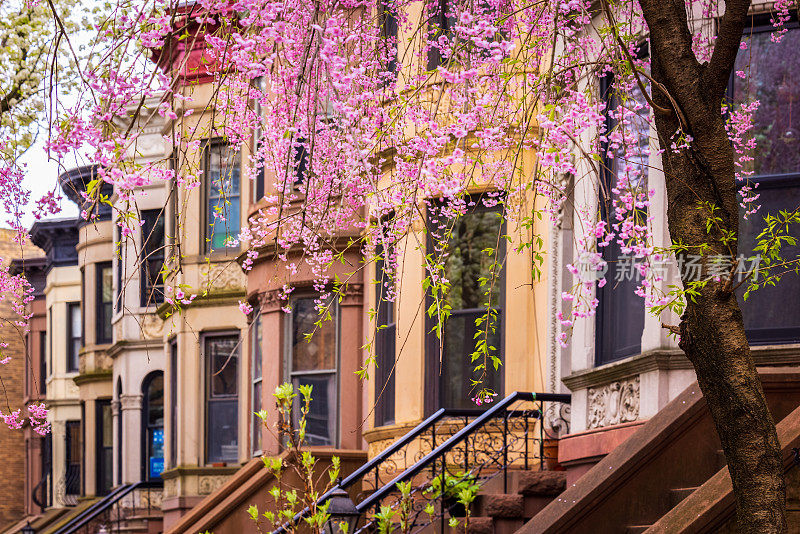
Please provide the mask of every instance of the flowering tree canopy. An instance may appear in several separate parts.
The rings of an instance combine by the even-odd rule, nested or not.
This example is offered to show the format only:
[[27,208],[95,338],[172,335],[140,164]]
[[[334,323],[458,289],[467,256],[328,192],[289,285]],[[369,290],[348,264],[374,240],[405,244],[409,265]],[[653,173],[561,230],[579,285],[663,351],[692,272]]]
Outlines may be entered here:
[[[191,4],[157,0],[149,3],[111,2],[97,9],[83,50],[77,53],[71,44],[76,38],[56,15],[49,42],[33,31],[17,36],[21,42],[34,41],[36,53],[72,60],[77,83],[65,99],[59,90],[61,65],[50,60],[45,76],[28,78],[8,91],[46,92],[47,98],[18,109],[45,110],[48,157],[58,159],[74,152],[99,165],[98,181],[112,184],[123,202],[139,187],[164,179],[190,191],[203,181],[202,169],[182,168],[178,173],[165,161],[137,162],[137,119],[156,114],[173,121],[167,140],[185,160],[205,149],[200,140],[222,136],[234,147],[249,146],[245,177],[270,177],[260,209],[236,235],[247,251],[242,264],[247,270],[268,245],[282,262],[287,281],[302,261],[315,273],[321,308],[348,280],[329,280],[328,267],[342,258],[342,249],[330,243],[345,228],[361,236],[346,243],[371,261],[381,254],[392,272],[403,250],[397,244],[421,224],[437,243],[426,255],[426,290],[435,297],[428,311],[440,329],[449,315],[446,239],[456,218],[476,203],[502,207],[503,231],[485,252],[491,258],[489,275],[480,279],[487,309],[471,359],[478,370],[502,364],[489,339],[495,327],[491,299],[505,254],[531,250],[536,278],[546,252],[536,221],[557,216],[564,203],[574,204],[579,223],[577,263],[569,266],[576,284],[563,294],[560,341],[567,344],[574,322],[596,313],[596,287],[605,285],[603,249],[612,245],[637,259],[641,282],[636,291],[655,315],[682,319],[679,326],[667,324],[696,366],[730,462],[741,459],[745,468],[732,470],[736,488],[766,488],[762,501],[739,501],[740,509],[760,519],[774,511],[782,488],[777,439],[750,356],[732,285],[736,266],[668,288],[654,263],[690,254],[737,256],[738,211],[760,218],[757,187],[749,181],[758,144],[752,120],[760,105],[757,88],[747,88],[736,102],[724,98],[731,76],[747,81],[750,63],[737,64],[750,1],[690,0],[451,1],[369,0],[200,0]],[[798,216],[797,211],[780,214],[761,242],[765,252],[758,279],[747,279],[751,291],[797,266],[797,258],[783,258],[781,248]],[[648,165],[660,158],[665,171],[671,243],[657,243],[652,234],[654,184],[648,182]],[[738,374],[747,377],[741,401],[762,424],[723,425],[732,415],[714,401]],[[19,130],[2,115],[7,140],[4,194],[19,189],[23,171],[13,164]],[[736,455],[747,436],[762,444],[771,482],[754,480],[750,461]],[[778,0],[772,10],[773,40],[784,39],[790,16],[791,0]],[[166,298],[176,311],[193,299],[196,289],[175,286]],[[85,219],[104,199],[97,184],[89,184]],[[139,222],[133,208],[117,220],[124,239]],[[476,402],[490,401],[494,393],[479,380],[473,385]],[[181,254],[175,250],[167,263],[166,279],[180,268]],[[211,122],[191,122],[199,98]],[[733,351],[713,357],[708,352],[723,342]],[[56,6],[32,3],[25,8],[37,14]],[[236,227],[222,209],[214,222]],[[12,276],[3,287],[24,294]],[[50,211],[52,197],[39,201],[39,211]],[[613,199],[604,209],[597,200],[600,195]],[[300,261],[288,252],[300,249]],[[46,41],[54,50],[40,51]]]

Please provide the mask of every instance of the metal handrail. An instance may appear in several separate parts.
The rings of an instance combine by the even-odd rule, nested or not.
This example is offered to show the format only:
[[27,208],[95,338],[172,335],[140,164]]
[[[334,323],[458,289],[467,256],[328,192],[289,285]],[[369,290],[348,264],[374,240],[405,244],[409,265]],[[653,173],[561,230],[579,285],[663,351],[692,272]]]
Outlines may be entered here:
[[[487,421],[494,418],[497,413],[506,409],[509,405],[519,401],[533,401],[571,403],[571,394],[565,394],[524,392],[514,392],[488,409],[454,409],[440,408],[389,447],[349,475],[318,498],[317,505],[322,505],[339,488],[345,490],[369,472],[375,470],[385,460],[417,438],[433,425],[445,417],[477,417],[473,421],[389,483],[356,506],[360,513],[374,503],[374,497],[380,493],[380,498],[394,490],[396,484],[411,476],[449,450],[459,441],[472,433]],[[272,531],[272,534],[282,534],[286,532],[286,526],[296,524],[311,511],[306,506],[289,522]],[[415,469],[413,473],[407,474],[410,469]],[[369,500],[369,505],[361,506]],[[447,444],[447,448],[438,453]]]
[[522,401],[546,401],[567,403],[571,402],[571,394],[539,394],[528,392],[514,392],[483,413],[425,456],[356,506],[357,510],[361,512],[368,509],[390,493],[396,490],[397,483],[407,480],[451,450],[454,446],[465,439],[515,402]]
[[141,481],[136,483],[124,484],[119,486],[101,500],[89,507],[65,525],[52,534],[73,534],[97,517],[134,490],[138,488],[144,488],[159,487],[163,486],[163,481]]

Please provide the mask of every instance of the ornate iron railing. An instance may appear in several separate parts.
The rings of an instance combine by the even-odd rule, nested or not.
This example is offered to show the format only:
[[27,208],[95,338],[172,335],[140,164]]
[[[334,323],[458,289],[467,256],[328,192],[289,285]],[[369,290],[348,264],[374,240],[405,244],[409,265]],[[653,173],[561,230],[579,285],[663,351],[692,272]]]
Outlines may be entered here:
[[51,477],[50,473],[45,473],[31,491],[31,498],[34,504],[43,510],[51,506],[52,505],[51,498]]
[[63,475],[59,479],[56,488],[56,494],[62,506],[76,506],[78,502],[81,491],[81,471],[79,465],[70,465],[66,467]]
[[[431,496],[425,493],[433,479],[447,476],[468,477],[481,484],[502,475],[503,492],[508,492],[509,470],[545,469],[558,459],[548,454],[548,441],[558,437],[549,433],[547,426],[559,428],[562,433],[569,432],[566,414],[571,398],[570,394],[515,392],[485,409],[440,409],[320,497],[317,503],[322,504],[338,489],[347,489],[358,483],[362,485],[356,508],[363,515],[359,532],[367,532],[375,526],[375,514],[383,506],[398,507],[398,482],[413,481],[411,500],[413,504],[412,530],[419,530],[438,518],[444,528],[447,510],[441,495]],[[434,500],[435,518],[422,512]],[[295,524],[310,512],[305,508],[291,521]],[[272,532],[279,534],[285,532],[287,524]],[[549,403],[561,405],[558,409],[550,408]]]
[[109,534],[131,530],[131,522],[145,522],[161,516],[161,502],[163,481],[155,480],[121,485],[60,528],[53,534],[96,534],[101,531]]

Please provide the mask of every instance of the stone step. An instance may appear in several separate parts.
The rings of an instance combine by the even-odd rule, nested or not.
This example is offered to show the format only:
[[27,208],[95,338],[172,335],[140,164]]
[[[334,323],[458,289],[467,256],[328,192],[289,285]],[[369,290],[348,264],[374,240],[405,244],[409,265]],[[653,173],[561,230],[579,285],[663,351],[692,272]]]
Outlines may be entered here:
[[566,488],[566,472],[560,471],[527,471],[521,473],[518,480],[517,492],[523,495],[541,497],[554,497],[561,494]]
[[475,516],[495,518],[506,518],[521,519],[525,517],[524,497],[518,493],[510,494],[494,493],[496,494],[482,494],[477,497],[473,506]]
[[698,487],[690,487],[688,488],[678,488],[670,490],[670,507],[673,508],[678,505],[681,501],[693,493]]

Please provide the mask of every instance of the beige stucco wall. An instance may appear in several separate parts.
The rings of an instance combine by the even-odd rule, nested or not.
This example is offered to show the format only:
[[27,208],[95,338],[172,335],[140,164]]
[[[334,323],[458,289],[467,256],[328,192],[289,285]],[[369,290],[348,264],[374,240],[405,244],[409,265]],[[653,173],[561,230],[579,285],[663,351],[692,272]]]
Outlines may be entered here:
[[78,266],[53,267],[48,274],[44,291],[47,309],[48,341],[47,351],[48,371],[46,391],[46,404],[48,408],[48,420],[51,424],[52,432],[52,473],[54,506],[64,506],[63,494],[58,484],[63,478],[66,471],[66,429],[65,425],[67,421],[80,421],[82,416],[78,388],[73,380],[79,373],[67,371],[67,328],[69,324],[67,308],[68,303],[81,301],[80,274]]

